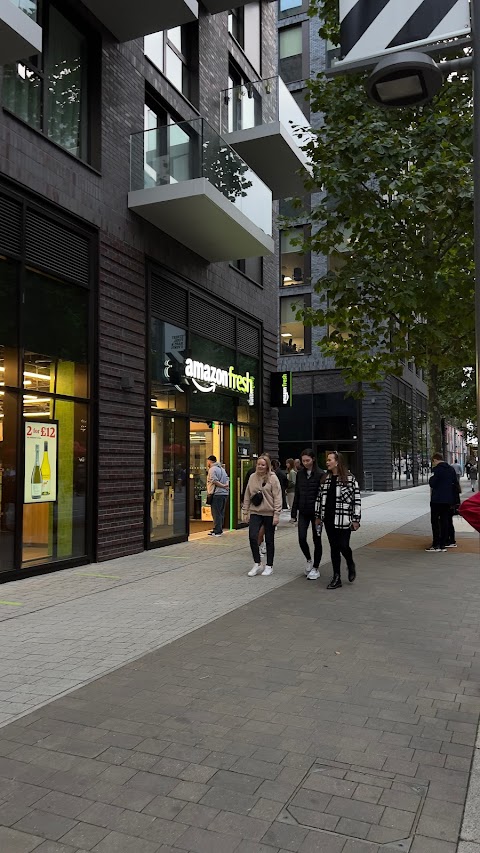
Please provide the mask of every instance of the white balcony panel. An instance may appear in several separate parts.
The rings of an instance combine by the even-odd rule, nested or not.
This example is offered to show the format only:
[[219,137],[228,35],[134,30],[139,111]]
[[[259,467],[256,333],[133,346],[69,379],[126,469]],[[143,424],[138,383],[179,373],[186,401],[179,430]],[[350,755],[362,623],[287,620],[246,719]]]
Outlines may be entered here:
[[84,4],[92,13],[121,43],[156,32],[188,23],[198,19],[198,4],[197,0],[139,0],[83,0]]
[[10,0],[0,0],[0,64],[8,64],[41,53],[42,49],[42,28]]
[[130,191],[127,204],[131,210],[164,232],[208,261],[215,262],[268,255],[274,253],[274,240],[240,210],[205,178],[201,177],[166,185]]
[[299,147],[291,133],[278,121],[226,134],[225,139],[232,148],[247,162],[250,167],[271,190],[274,199],[305,195],[304,177],[296,172],[302,169],[309,170],[308,160],[303,150]]

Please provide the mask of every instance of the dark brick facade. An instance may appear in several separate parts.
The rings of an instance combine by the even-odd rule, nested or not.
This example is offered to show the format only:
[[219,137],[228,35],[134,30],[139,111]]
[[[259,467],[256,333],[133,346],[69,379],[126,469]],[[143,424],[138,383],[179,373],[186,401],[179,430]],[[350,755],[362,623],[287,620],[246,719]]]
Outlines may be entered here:
[[[98,230],[100,241],[98,290],[98,477],[98,532],[94,556],[104,559],[140,551],[144,548],[145,439],[146,291],[146,261],[151,258],[208,291],[214,301],[216,296],[260,320],[264,329],[264,376],[276,369],[277,341],[277,314],[276,305],[278,258],[265,258],[262,288],[225,263],[211,265],[128,211],[127,202],[130,168],[130,133],[143,130],[146,83],[185,120],[198,117],[198,112],[144,56],[142,40],[119,45],[103,31],[101,90],[101,119],[96,130],[101,140],[101,167],[99,173],[73,157],[7,112],[0,113],[0,174],[15,182],[17,188],[35,193],[58,211],[81,218]],[[200,113],[218,130],[220,118],[220,91],[228,86],[228,50],[252,80],[256,75],[246,58],[227,32],[227,13],[211,16],[203,14],[199,20],[198,99]],[[276,3],[262,2],[262,77],[276,74]],[[275,454],[278,448],[278,417],[269,407],[269,382],[264,383],[264,447]],[[131,390],[121,390],[124,375],[134,382]]]

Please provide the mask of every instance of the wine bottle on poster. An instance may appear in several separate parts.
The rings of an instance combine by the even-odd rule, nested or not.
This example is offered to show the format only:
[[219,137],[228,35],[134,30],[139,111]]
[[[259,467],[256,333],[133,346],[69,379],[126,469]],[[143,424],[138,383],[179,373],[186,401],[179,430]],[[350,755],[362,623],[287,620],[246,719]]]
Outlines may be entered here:
[[39,500],[42,496],[42,478],[39,460],[39,451],[40,449],[38,443],[35,446],[35,463],[32,471],[31,480],[31,494],[32,500]]

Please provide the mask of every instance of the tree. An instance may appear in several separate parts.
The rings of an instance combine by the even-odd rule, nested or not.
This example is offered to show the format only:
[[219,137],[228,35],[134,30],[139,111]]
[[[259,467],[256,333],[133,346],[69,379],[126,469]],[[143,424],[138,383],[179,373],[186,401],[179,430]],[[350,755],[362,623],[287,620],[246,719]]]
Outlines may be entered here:
[[[474,327],[473,186],[472,153],[473,121],[471,76],[453,74],[434,101],[422,107],[384,110],[370,104],[365,93],[365,74],[339,75],[329,80],[322,73],[308,82],[312,113],[324,118],[307,150],[313,162],[313,175],[306,185],[306,191],[319,194],[311,212],[312,234],[303,247],[337,261],[314,286],[321,299],[320,307],[299,312],[305,323],[326,329],[319,345],[324,355],[333,356],[349,387],[362,383],[378,383],[389,374],[400,375],[405,362],[414,361],[428,376],[432,447],[441,447],[440,377],[452,368],[474,363]],[[320,34],[336,42],[337,0],[317,0],[311,11],[323,19]]]

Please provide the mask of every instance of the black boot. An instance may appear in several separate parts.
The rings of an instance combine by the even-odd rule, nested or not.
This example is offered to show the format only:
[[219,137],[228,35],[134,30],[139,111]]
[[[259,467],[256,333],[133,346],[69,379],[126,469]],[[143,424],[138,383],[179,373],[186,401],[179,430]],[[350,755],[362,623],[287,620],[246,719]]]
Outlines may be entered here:
[[330,582],[327,586],[327,589],[336,589],[342,587],[342,583],[341,579],[340,574],[334,574]]
[[355,563],[352,563],[348,568],[348,579],[350,583],[353,583],[356,577],[356,570]]

